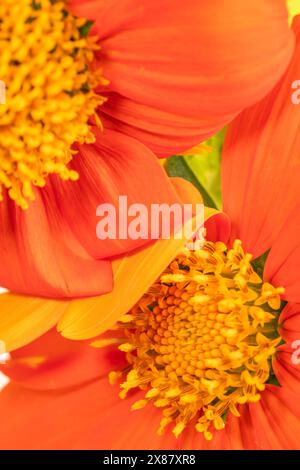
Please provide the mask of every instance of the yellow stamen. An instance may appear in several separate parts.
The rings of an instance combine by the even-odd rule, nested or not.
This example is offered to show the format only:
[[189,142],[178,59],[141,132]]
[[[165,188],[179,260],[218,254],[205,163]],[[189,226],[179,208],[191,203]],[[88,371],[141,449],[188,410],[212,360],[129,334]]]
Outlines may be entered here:
[[145,391],[145,397],[133,405],[131,409],[140,409],[150,402],[162,410],[162,418],[158,432],[162,434],[166,426],[173,422],[173,433],[177,438],[193,420],[198,431],[208,440],[212,439],[214,430],[224,429],[227,412],[240,416],[238,405],[258,401],[272,370],[272,359],[281,340],[275,322],[278,314],[273,307],[279,308],[282,289],[263,282],[253,269],[250,256],[243,251],[240,241],[236,241],[229,251],[224,244],[207,242],[201,250],[190,252],[186,251],[175,259],[129,314],[129,323],[117,324],[124,334],[123,345],[118,348],[125,351],[129,366],[122,374],[125,379],[121,385],[121,398],[125,398],[128,391],[137,387]]
[[67,166],[76,152],[71,148],[74,143],[92,143],[95,139],[89,124],[89,119],[95,115],[96,108],[104,102],[104,98],[98,95],[93,91],[97,85],[106,83],[99,70],[95,70],[91,67],[97,46],[95,37],[88,37],[84,31],[87,21],[73,16],[66,10],[65,1],[47,0],[2,0],[0,7],[0,80],[6,84],[6,104],[0,106],[0,201],[3,197],[3,189],[7,188],[10,197],[23,209],[28,208],[28,201],[34,200],[34,186],[43,187],[49,174],[57,174],[64,180],[77,180],[78,174]]
[[112,385],[116,384],[121,377],[122,377],[122,373],[121,372],[111,371],[109,374],[109,383]]

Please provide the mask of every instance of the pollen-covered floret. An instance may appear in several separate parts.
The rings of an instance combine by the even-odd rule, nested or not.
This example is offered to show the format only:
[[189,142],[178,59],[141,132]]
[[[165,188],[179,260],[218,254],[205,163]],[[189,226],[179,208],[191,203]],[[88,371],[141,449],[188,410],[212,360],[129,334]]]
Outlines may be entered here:
[[78,174],[67,166],[75,152],[71,149],[74,143],[91,143],[95,140],[89,122],[90,118],[94,116],[96,108],[103,103],[104,99],[93,91],[97,85],[106,83],[99,70],[93,70],[94,52],[99,49],[97,38],[86,35],[88,24],[86,20],[74,17],[67,11],[65,1],[43,0],[2,0],[0,7],[0,78],[6,88],[6,103],[0,105],[0,199],[5,187],[8,191],[9,195],[21,208],[26,209],[29,201],[34,199],[34,186],[43,187],[49,174],[57,174],[63,179],[77,180]]

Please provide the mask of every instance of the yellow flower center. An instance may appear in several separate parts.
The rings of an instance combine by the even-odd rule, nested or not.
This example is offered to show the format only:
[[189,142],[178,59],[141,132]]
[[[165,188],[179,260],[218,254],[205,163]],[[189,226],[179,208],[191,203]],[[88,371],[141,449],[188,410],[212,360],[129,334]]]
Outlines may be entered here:
[[206,242],[202,250],[191,252],[187,250],[175,259],[129,314],[125,315],[117,325],[124,333],[119,349],[125,352],[129,366],[122,372],[110,372],[111,384],[122,376],[126,379],[121,385],[121,398],[125,398],[128,391],[135,388],[145,389],[145,398],[134,403],[133,409],[140,409],[150,402],[163,410],[159,433],[163,432],[166,426],[173,422],[173,433],[177,437],[189,423],[194,425],[210,441],[213,428],[219,430],[224,428],[228,411],[239,417],[238,405],[258,401],[267,381],[272,375],[272,359],[281,340],[277,330],[277,321],[283,290],[263,282],[251,265],[251,255],[244,252],[238,239],[231,250],[222,243]]
[[44,187],[48,174],[57,174],[64,180],[77,180],[78,174],[67,167],[75,151],[71,149],[74,143],[92,143],[94,138],[89,125],[89,118],[95,115],[96,108],[103,103],[104,99],[93,91],[97,85],[107,83],[101,76],[101,71],[91,69],[95,50],[99,49],[96,38],[87,36],[88,21],[71,16],[65,8],[65,1],[45,0],[2,0],[0,7],[0,79],[6,86],[6,103],[0,105],[0,199],[2,199],[3,188],[7,188],[10,197],[25,210],[28,206],[28,200],[34,200],[33,186]]

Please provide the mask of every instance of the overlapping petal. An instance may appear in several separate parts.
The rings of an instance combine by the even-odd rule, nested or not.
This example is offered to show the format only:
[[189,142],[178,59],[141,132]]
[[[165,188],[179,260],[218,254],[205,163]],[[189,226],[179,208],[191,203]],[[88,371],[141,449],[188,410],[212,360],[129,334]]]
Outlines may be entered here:
[[0,339],[4,344],[6,351],[11,351],[27,344],[34,340],[55,326],[65,311],[68,302],[63,301],[33,297],[16,295],[10,293],[0,294]]
[[283,79],[267,97],[258,104],[242,113],[229,128],[225,143],[222,166],[223,178],[223,194],[224,210],[230,217],[232,221],[232,234],[231,239],[240,238],[246,250],[258,257],[270,248],[280,232],[287,216],[300,199],[299,172],[300,163],[299,158],[299,147],[300,143],[298,130],[300,122],[300,107],[292,103],[292,84],[298,77],[300,73],[300,17],[295,17],[294,28],[297,38],[296,49],[291,63]]
[[[152,409],[154,420],[151,425],[153,433],[146,432],[149,440],[145,442],[145,427],[150,425],[143,412],[132,414],[129,408],[138,395],[122,401],[118,396],[118,385],[110,386],[107,376],[109,371],[123,367],[124,355],[112,350],[112,348],[97,350],[82,344],[63,339],[53,330],[32,344],[13,353],[11,364],[2,366],[2,370],[9,375],[12,381],[0,395],[1,424],[0,429],[0,448],[39,449],[86,449],[123,448],[130,448],[133,444],[133,439],[137,438],[136,447],[156,448],[162,440],[156,435],[156,429],[159,424],[160,412]],[[45,356],[45,362],[34,370],[27,357]],[[166,439],[166,448],[175,440],[173,436]],[[112,415],[113,410],[118,416],[118,427]],[[132,426],[132,432],[128,432],[128,425]],[[28,428],[28,420],[31,415],[31,424]],[[99,368],[97,377],[97,363]]]
[[[2,366],[2,370],[8,372],[12,380],[0,395],[1,424],[0,429],[0,449],[175,449],[296,449],[300,419],[300,410],[296,399],[298,395],[287,387],[268,386],[259,403],[240,406],[240,418],[229,414],[224,431],[214,431],[214,439],[208,442],[190,425],[179,439],[175,438],[168,428],[165,436],[158,436],[156,432],[161,418],[160,410],[149,405],[142,410],[131,411],[131,405],[137,400],[142,398],[143,392],[134,393],[122,401],[118,396],[118,385],[110,386],[106,376],[110,370],[123,366],[121,356],[111,355],[113,350],[96,350],[58,338],[57,332],[52,331],[29,347],[24,348],[13,354],[12,365]],[[47,358],[42,368],[34,372],[28,360],[28,354],[39,354],[43,351]],[[94,378],[93,374],[96,370],[97,362],[100,367],[99,378]],[[57,354],[49,349],[50,344],[57,347]],[[79,371],[85,362],[88,366],[86,371]],[[16,366],[16,360],[20,363],[23,358],[23,368]]]
[[58,329],[64,337],[77,340],[90,338],[104,332],[113,326],[118,319],[129,311],[147,290],[166,267],[182,249],[185,241],[178,239],[162,240],[136,253],[122,258],[123,259],[113,261],[114,281],[114,287],[112,292],[101,296],[75,300],[70,303],[64,315],[58,325]]
[[124,132],[139,139],[160,155],[170,155],[193,146],[214,133],[244,108],[258,101],[274,86],[284,71],[290,59],[294,43],[293,35],[288,28],[286,4],[284,0],[243,2],[232,0],[207,2],[203,0],[155,0],[151,1],[131,0],[70,0],[69,5],[77,14],[95,21],[93,32],[99,36],[101,50],[98,56],[98,64],[110,82],[107,95],[109,99],[102,109],[108,120]]
[[290,213],[272,245],[272,248],[266,262],[264,274],[265,279],[269,280],[273,285],[282,286],[286,289],[283,298],[291,302],[300,302],[300,241],[299,237],[300,221],[300,206],[299,202],[295,209]]
[[94,337],[104,332],[112,327],[121,316],[127,313],[151,286],[153,283],[169,264],[183,248],[185,243],[184,239],[175,237],[168,240],[160,240],[144,249],[115,260],[112,262],[114,274],[114,288],[112,292],[101,296],[75,300],[70,303],[64,315],[59,322],[58,329],[65,338],[74,339],[80,340]]
[[[5,449],[13,448],[40,449],[155,449],[202,449],[214,447],[190,426],[187,430],[187,434],[177,439],[169,431],[163,436],[157,435],[161,414],[160,410],[151,406],[135,412],[131,411],[132,403],[142,397],[143,392],[133,393],[127,400],[121,400],[118,396],[118,385],[110,386],[107,377],[108,372],[123,367],[124,354],[119,354],[111,348],[98,350],[94,350],[82,343],[73,342],[63,339],[53,330],[30,345],[13,353],[11,363],[2,366],[2,371],[10,376],[11,382],[0,395],[1,424],[0,429],[0,448]],[[44,354],[45,362],[33,368],[29,359]],[[225,448],[224,433],[216,434],[217,442],[215,447]],[[29,416],[31,416],[31,425],[26,433]],[[97,363],[99,367],[98,379],[93,375],[97,370]]]
[[300,304],[291,303],[289,302],[283,309],[279,319],[280,331],[281,336],[283,337],[285,341],[291,342],[299,338],[300,338]]
[[[119,225],[119,196],[128,195],[127,204],[137,203],[144,204],[150,213],[150,203],[164,203],[171,204],[179,201],[177,194],[153,153],[136,140],[114,131],[107,130],[103,133],[95,129],[97,140],[94,145],[81,146],[79,152],[72,163],[73,168],[80,173],[79,182],[62,182],[58,177],[50,177],[46,187],[36,193],[36,200],[31,205],[28,211],[22,211],[6,196],[5,201],[0,204],[0,238],[1,250],[0,285],[19,293],[58,298],[96,295],[111,291],[113,284],[111,264],[107,258],[127,252],[149,242],[145,240],[120,239],[118,233]],[[97,223],[100,219],[96,214],[97,207],[102,203],[111,204],[116,208],[116,237],[100,241],[96,234]]]
[[285,388],[270,386],[263,394],[260,402],[249,405],[254,431],[259,449],[280,450],[296,450],[299,446],[298,437],[300,430],[300,421],[299,406],[297,405],[298,395]]
[[[55,197],[48,199],[46,191],[42,192],[36,191],[36,200],[26,212],[19,208],[6,195],[4,201],[0,203],[0,251],[1,255],[0,272],[0,285],[18,293],[57,298],[90,295],[109,291],[112,287],[112,272],[110,262],[105,260],[99,261],[92,258],[82,246],[59,211],[59,203]],[[85,282],[81,282],[84,273]]]
[[[34,298],[13,294],[0,296],[1,315],[0,328],[0,338],[6,341],[8,351],[15,349],[26,344],[47,331],[58,322],[59,328],[64,336],[74,339],[83,339],[94,337],[110,328],[114,323],[134,305],[186,243],[180,228],[179,229],[179,236],[174,236],[170,239],[158,240],[142,250],[135,250],[111,261],[112,265],[114,282],[113,289],[106,295],[88,297],[83,299],[54,301],[50,299]],[[198,191],[188,182],[179,178],[168,179],[155,159],[155,167],[157,167],[159,177],[166,181],[165,194],[169,194],[180,204],[190,203],[195,210],[197,204],[202,204],[202,198]],[[79,272],[79,278],[84,286],[89,280],[83,277],[85,273]],[[188,220],[184,235],[188,237],[187,232],[194,229]],[[78,204],[80,204],[79,198],[80,192],[78,190]],[[45,311],[45,321],[43,321],[43,311]],[[87,226],[82,221],[82,227]],[[32,321],[35,328],[31,327]]]
[[280,333],[285,343],[280,348],[273,364],[274,371],[279,382],[284,389],[288,389],[297,394],[300,394],[300,308],[299,304],[288,303],[284,308],[279,318]]
[[[57,205],[63,219],[67,221],[72,230],[91,256],[97,259],[121,255],[149,243],[149,240],[142,239],[134,240],[127,236],[119,236],[119,229],[121,224],[120,213],[124,218],[126,229],[128,224],[127,219],[126,207],[120,209],[119,196],[126,196],[128,209],[131,204],[138,203],[145,206],[149,215],[151,211],[151,204],[172,204],[180,201],[175,190],[153,153],[138,141],[119,132],[106,129],[103,133],[95,127],[96,142],[92,145],[82,145],[77,148],[79,152],[72,162],[72,168],[78,172],[81,178],[76,182],[63,182],[57,178],[53,183],[53,190],[52,197],[57,200]],[[100,219],[96,212],[99,204],[111,204],[116,209],[116,236],[101,240],[96,238],[96,227]]]
[[205,208],[205,220],[206,238],[210,241],[216,242],[217,241],[222,241],[225,243],[227,243],[230,236],[231,227],[231,223],[230,219],[226,213],[210,208]]
[[66,390],[79,385],[84,385],[90,382],[94,379],[100,380],[102,377],[106,378],[109,370],[113,368],[122,368],[125,364],[125,359],[123,354],[117,349],[116,345],[110,347],[106,347],[100,355],[98,350],[92,347],[86,342],[76,342],[63,339],[54,328],[26,346],[13,351],[8,362],[0,363],[0,370],[15,383],[32,390]]

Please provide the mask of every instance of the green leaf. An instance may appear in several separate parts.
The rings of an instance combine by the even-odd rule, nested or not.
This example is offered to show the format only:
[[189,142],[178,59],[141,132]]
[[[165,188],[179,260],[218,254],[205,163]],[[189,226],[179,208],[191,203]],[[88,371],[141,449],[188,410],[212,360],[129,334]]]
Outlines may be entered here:
[[205,142],[209,149],[201,151],[201,154],[186,156],[184,158],[190,168],[200,183],[213,200],[215,208],[222,209],[221,184],[221,156],[225,135],[226,129],[223,130]]
[[215,208],[216,206],[214,201],[209,194],[201,184],[196,176],[190,168],[184,157],[180,156],[174,156],[166,160],[166,170],[169,176],[175,177],[181,177],[185,179],[194,185],[198,189],[202,196],[206,206]]
[[206,206],[218,209],[222,209],[221,186],[221,156],[225,135],[226,129],[223,130],[203,143],[205,145],[198,154],[180,156],[178,155],[167,159],[165,167],[170,176],[179,176],[184,178],[191,182],[201,193]]
[[269,249],[259,257],[255,259],[251,262],[252,266],[255,271],[261,278],[263,277],[264,267],[268,256],[270,251],[270,249]]
[[278,387],[281,387],[281,385],[278,380],[275,374],[271,375],[270,376],[266,383],[269,384],[271,384]]
[[300,6],[299,2],[296,2],[296,0],[287,0],[287,4],[289,15],[289,21],[291,25],[293,19],[296,15],[300,14]]

